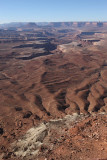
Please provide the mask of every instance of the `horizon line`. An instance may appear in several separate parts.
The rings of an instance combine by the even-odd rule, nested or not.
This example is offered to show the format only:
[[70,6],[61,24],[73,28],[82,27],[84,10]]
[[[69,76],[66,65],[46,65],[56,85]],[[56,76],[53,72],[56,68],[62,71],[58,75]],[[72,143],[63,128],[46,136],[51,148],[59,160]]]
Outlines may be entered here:
[[0,25],[4,24],[17,23],[57,23],[60,22],[58,23],[65,22],[98,22],[96,23],[100,22],[107,23],[107,21],[102,21],[98,20],[100,21],[14,21],[8,22],[0,23]]

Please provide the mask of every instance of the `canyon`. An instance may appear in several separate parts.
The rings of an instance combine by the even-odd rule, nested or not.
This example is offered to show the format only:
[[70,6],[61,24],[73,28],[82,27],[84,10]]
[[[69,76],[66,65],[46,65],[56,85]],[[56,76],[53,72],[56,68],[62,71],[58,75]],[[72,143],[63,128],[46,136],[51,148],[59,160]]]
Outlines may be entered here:
[[35,24],[35,23],[22,24],[14,26],[0,26],[0,159],[3,160],[35,160],[33,159],[42,160],[102,160],[107,160],[107,44],[107,22],[52,22],[44,25]]

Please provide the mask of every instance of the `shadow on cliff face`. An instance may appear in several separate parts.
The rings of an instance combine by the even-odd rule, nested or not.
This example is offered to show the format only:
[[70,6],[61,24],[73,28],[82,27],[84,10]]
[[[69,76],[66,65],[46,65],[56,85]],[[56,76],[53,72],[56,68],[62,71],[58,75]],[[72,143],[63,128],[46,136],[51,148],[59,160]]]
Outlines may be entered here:
[[28,60],[39,57],[49,55],[54,53],[49,52],[45,52],[43,53],[34,53],[27,57],[20,57],[16,59],[19,59],[24,60]]
[[55,44],[53,44],[50,42],[46,43],[40,44],[25,44],[13,47],[14,48],[23,48],[32,47],[34,49],[44,48],[46,51],[51,51],[56,49],[57,47],[57,45]]
[[50,52],[54,50],[58,47],[57,46],[56,44],[53,44],[49,42],[48,43],[42,44],[26,44],[14,47],[12,48],[21,48],[32,47],[33,49],[37,49],[44,48],[45,52],[39,53],[33,53],[29,56],[25,56],[16,58],[17,59],[28,60],[38,57],[49,55],[54,54]]

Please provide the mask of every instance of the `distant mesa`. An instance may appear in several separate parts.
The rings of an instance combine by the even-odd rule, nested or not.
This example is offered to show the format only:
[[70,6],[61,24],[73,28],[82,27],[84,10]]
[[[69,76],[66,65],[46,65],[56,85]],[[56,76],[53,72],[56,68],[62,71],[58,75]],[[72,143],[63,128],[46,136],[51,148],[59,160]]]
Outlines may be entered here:
[[79,27],[77,28],[91,26],[102,27],[107,26],[107,22],[90,22],[92,21],[88,22],[87,21],[85,22],[86,21],[83,22],[79,21],[81,22],[76,22],[76,21],[74,22],[19,22],[15,23],[11,22],[13,23],[0,24],[0,29],[5,29],[16,30],[17,28],[28,29],[34,29],[38,27],[38,28],[41,27],[53,27],[57,28],[64,27]]
[[32,27],[36,27],[38,25],[36,23],[32,22],[29,23],[25,26]]
[[103,23],[102,22],[98,22],[97,25],[99,27],[103,27]]
[[81,27],[85,26],[86,22],[78,22],[78,27]]

